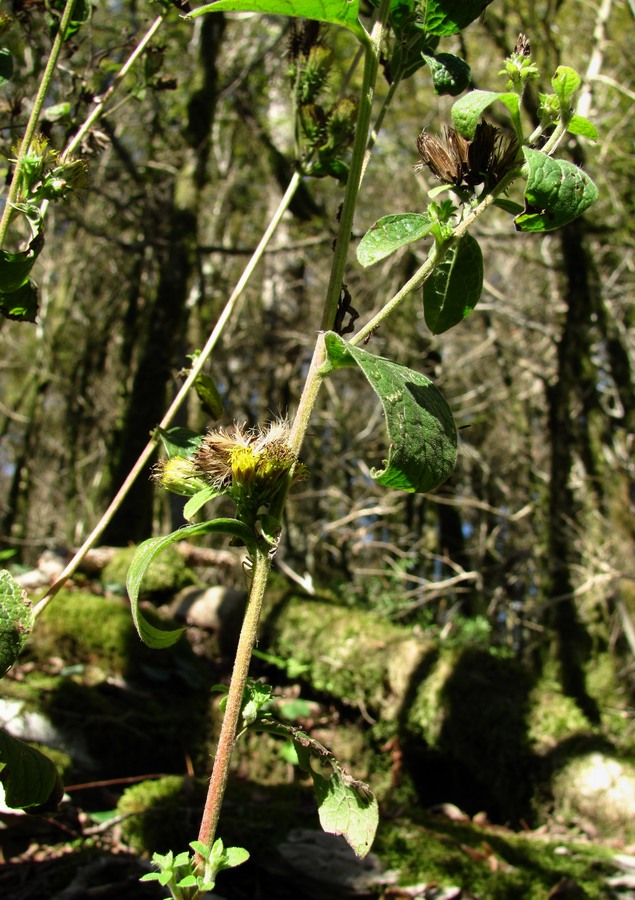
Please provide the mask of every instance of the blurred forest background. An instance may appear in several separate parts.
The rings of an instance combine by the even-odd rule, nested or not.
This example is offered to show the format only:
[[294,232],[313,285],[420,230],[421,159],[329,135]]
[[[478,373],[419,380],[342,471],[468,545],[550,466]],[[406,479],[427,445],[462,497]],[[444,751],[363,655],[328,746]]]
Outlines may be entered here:
[[[633,378],[635,306],[634,178],[635,100],[632,55],[635,14],[632,0],[495,0],[468,30],[442,47],[468,60],[476,88],[503,90],[499,70],[521,31],[529,36],[545,89],[558,64],[574,66],[584,78],[581,103],[601,134],[597,145],[570,137],[563,154],[584,167],[599,187],[600,199],[584,217],[556,233],[516,235],[509,216],[498,210],[480,219],[475,230],[485,256],[485,290],[470,319],[438,338],[428,333],[417,293],[365,348],[426,373],[443,390],[460,429],[458,465],[450,481],[431,496],[382,490],[368,476],[386,453],[381,408],[361,377],[345,369],[327,382],[302,457],[309,473],[291,497],[280,558],[285,567],[347,605],[423,634],[459,637],[499,656],[512,657],[534,677],[547,667],[592,728],[603,726],[608,695],[627,745],[634,741],[630,703],[635,674],[635,382]],[[44,249],[33,272],[41,293],[37,325],[4,321],[0,331],[0,505],[2,548],[32,566],[45,548],[78,546],[121,484],[182,381],[189,354],[201,348],[293,173],[294,128],[287,70],[290,21],[279,17],[213,15],[185,23],[174,8],[114,105],[81,146],[91,181],[83,195],[49,208]],[[294,410],[309,363],[326,287],[343,187],[331,179],[305,180],[213,355],[210,370],[225,404],[222,422],[261,423]],[[433,181],[427,172],[415,172],[417,134],[448,124],[452,98],[434,96],[425,67],[404,83],[387,113],[363,186],[354,226],[357,239],[383,214],[424,210]],[[66,114],[45,114],[40,130],[61,150],[161,7],[135,0],[96,4],[91,20],[67,45],[49,97],[50,107],[68,103]],[[49,19],[39,3],[14,3],[11,46],[19,61],[13,82],[0,92],[1,159],[6,171],[50,47]],[[182,525],[182,507],[156,488],[147,469],[102,539],[107,545],[124,546]],[[362,323],[420,266],[428,246],[416,243],[366,271],[351,257],[345,282]],[[331,89],[346,94],[358,86],[354,41],[344,30],[327,33],[334,55]],[[194,395],[179,423],[200,431],[212,424]],[[530,117],[539,103],[534,84],[527,98]],[[602,669],[602,689],[593,689],[593,674]]]
[[[442,388],[461,430],[458,467],[450,483],[432,496],[385,492],[367,477],[385,452],[382,415],[364,380],[348,373],[329,384],[303,455],[309,474],[292,499],[281,557],[289,566],[396,620],[446,621],[455,612],[490,632],[492,641],[534,660],[558,643],[571,690],[583,696],[580,666],[596,650],[625,651],[631,613],[635,615],[633,421],[635,414],[633,375],[633,92],[629,45],[635,19],[627,3],[508,3],[496,0],[456,48],[471,63],[476,87],[498,89],[500,64],[523,30],[545,78],[563,61],[590,75],[588,104],[602,136],[598,146],[571,140],[566,150],[597,181],[601,199],[583,220],[548,236],[515,235],[507,216],[492,214],[476,230],[486,258],[485,294],[470,321],[437,338],[425,328],[420,298],[414,295],[390,326],[374,335],[367,349],[424,371]],[[192,352],[202,346],[291,176],[293,136],[286,57],[290,24],[282,18],[208,16],[188,24],[174,12],[126,89],[127,101],[100,122],[81,150],[89,163],[90,187],[83,197],[49,210],[46,245],[37,268],[42,303],[37,326],[4,322],[2,330],[2,532],[4,545],[32,564],[46,546],[77,546],[93,527],[162,416]],[[261,422],[294,410],[320,319],[341,187],[326,178],[305,183],[213,358],[210,370],[225,401],[225,421]],[[418,132],[448,124],[451,98],[436,98],[423,68],[400,91],[388,115],[365,182],[355,226],[360,237],[381,214],[423,210],[431,181],[413,172]],[[155,10],[150,4],[103,4],[68,49],[49,100],[70,103],[69,116],[41,127],[62,148],[109,82]],[[3,98],[3,157],[10,158],[49,45],[46,16],[24,9],[13,35],[23,54],[15,85]],[[142,476],[104,541],[123,546],[182,524],[180,514],[150,480]],[[416,246],[365,272],[352,259],[346,282],[362,321],[407,279],[428,248]],[[334,30],[334,92],[353,60],[349,35]],[[202,430],[211,423],[193,397],[185,425]]]

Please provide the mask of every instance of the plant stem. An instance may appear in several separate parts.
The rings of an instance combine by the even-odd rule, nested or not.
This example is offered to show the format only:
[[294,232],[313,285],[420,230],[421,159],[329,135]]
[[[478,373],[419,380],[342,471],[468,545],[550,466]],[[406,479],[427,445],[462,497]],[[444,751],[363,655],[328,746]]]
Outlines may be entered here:
[[[254,553],[251,585],[247,606],[242,626],[227,697],[227,701],[213,765],[204,812],[202,817],[198,840],[211,848],[214,841],[230,767],[231,759],[252,652],[257,636],[257,630],[271,562],[267,552],[258,547]],[[196,865],[203,865],[202,858],[196,855]]]
[[166,13],[163,13],[156,18],[123,65],[116,74],[112,82],[104,94],[96,100],[96,104],[82,125],[73,137],[63,152],[62,157],[64,159],[74,152],[97,119],[104,114],[105,105],[121,83],[159,29],[165,18]]
[[363,328],[352,337],[350,341],[351,345],[357,345],[364,341],[383,321],[391,315],[406,297],[420,287],[443,258],[448,249],[458,241],[469,229],[473,224],[494,202],[499,195],[504,192],[519,175],[519,170],[515,169],[507,174],[499,183],[461,222],[454,231],[452,239],[445,244],[441,252],[435,247],[421,267]]
[[33,105],[18,154],[12,180],[9,189],[0,224],[0,247],[3,246],[11,215],[18,196],[20,181],[20,175],[26,153],[27,153],[36,130],[40,115],[60,53],[66,31],[71,20],[75,0],[66,0],[60,23]]
[[[168,428],[218,341],[227,322],[237,302],[289,205],[301,181],[301,175],[295,173],[268,226],[226,304],[199,357],[194,361],[191,371],[158,426],[161,430]],[[37,617],[59,591],[67,580],[76,570],[87,552],[95,543],[111,521],[137,477],[148,463],[159,442],[158,436],[153,436],[144,449],[114,498],[97,524],[55,582],[49,587],[46,593],[34,608],[33,613]]]
[[362,86],[350,165],[335,246],[335,252],[328,285],[321,326],[322,330],[330,330],[335,320],[351,237],[354,215],[361,179],[368,139],[374,93],[378,70],[381,41],[390,5],[388,0],[383,0],[369,41],[365,47],[365,57]]

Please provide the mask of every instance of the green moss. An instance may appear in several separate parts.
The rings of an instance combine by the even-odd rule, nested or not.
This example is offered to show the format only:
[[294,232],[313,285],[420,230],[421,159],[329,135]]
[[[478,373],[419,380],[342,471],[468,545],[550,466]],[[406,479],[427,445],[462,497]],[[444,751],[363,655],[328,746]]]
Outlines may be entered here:
[[504,831],[482,828],[470,823],[456,823],[444,818],[422,815],[413,818],[381,823],[373,850],[380,856],[385,867],[399,871],[400,885],[436,882],[441,887],[456,886],[468,891],[470,895],[495,900],[543,900],[562,878],[571,878],[587,892],[588,898],[605,898],[607,890],[605,879],[611,871],[608,861],[610,855],[606,850],[592,846],[567,845],[565,854],[555,851],[563,845]]
[[203,660],[195,655],[186,640],[182,639],[174,646],[163,651],[151,650],[142,643],[134,628],[128,606],[120,601],[80,592],[61,592],[38,620],[24,658],[28,661],[48,665],[51,659],[62,660],[65,668],[55,676],[44,676],[36,668],[26,674],[20,690],[29,706],[41,710],[68,739],[69,750],[84,767],[94,764],[102,778],[152,771],[181,770],[184,750],[200,764],[206,765],[210,724],[209,684],[211,677]]
[[[174,593],[191,584],[200,584],[200,580],[193,571],[188,567],[182,554],[174,547],[168,547],[154,559],[144,576],[141,587],[143,594],[157,593],[162,594]],[[118,550],[101,574],[101,580],[104,585],[114,589],[124,590],[129,567],[136,552],[135,546]]]
[[546,674],[536,685],[531,693],[528,720],[528,737],[534,748],[540,753],[551,748],[556,744],[577,734],[587,732],[591,729],[590,723],[573,699],[564,695],[558,682]]
[[353,705],[363,704],[368,710],[381,710],[383,718],[393,718],[397,715],[410,679],[429,650],[429,643],[413,638],[409,630],[395,626],[371,614],[322,601],[291,598],[277,609],[265,627],[265,640],[269,640],[267,651],[286,659],[292,659],[306,667],[305,679],[317,690]]
[[155,852],[164,853],[172,849],[175,853],[188,849],[188,843],[196,837],[205,795],[204,786],[195,784],[192,780],[177,776],[168,776],[155,780],[142,782],[125,790],[117,805],[117,814],[126,816],[121,826],[123,840],[138,853],[148,856]]
[[[79,591],[61,591],[38,619],[27,648],[28,658],[45,663],[51,658],[61,658],[66,665],[96,666],[110,675],[114,673],[133,676],[142,670],[163,669],[167,680],[171,669],[180,668],[190,681],[195,680],[195,669],[200,667],[184,639],[166,651],[151,650],[142,643],[134,628],[128,604],[115,599],[106,598]],[[186,675],[187,666],[192,670]]]

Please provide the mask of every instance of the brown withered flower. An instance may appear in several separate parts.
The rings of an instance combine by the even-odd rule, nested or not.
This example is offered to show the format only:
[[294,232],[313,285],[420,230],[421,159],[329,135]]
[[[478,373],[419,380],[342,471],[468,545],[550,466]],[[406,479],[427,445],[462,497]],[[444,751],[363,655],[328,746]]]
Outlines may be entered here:
[[515,164],[518,148],[516,138],[487,123],[482,122],[477,126],[473,139],[469,141],[454,129],[444,127],[442,138],[423,132],[417,137],[417,147],[421,161],[414,169],[419,170],[425,166],[442,182],[459,187],[473,188],[483,183],[488,188],[492,188]]

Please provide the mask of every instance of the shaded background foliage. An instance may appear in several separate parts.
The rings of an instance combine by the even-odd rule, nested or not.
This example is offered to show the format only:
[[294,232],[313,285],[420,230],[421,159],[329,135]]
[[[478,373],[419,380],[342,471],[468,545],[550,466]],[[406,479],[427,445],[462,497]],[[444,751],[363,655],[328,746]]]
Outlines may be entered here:
[[[632,196],[633,94],[629,44],[634,14],[628,3],[496,2],[452,47],[472,65],[476,87],[495,88],[498,60],[509,54],[520,30],[530,35],[534,57],[547,77],[563,60],[583,73],[599,53],[589,99],[602,138],[597,148],[571,140],[566,153],[589,172],[600,188],[600,199],[587,216],[553,235],[515,235],[503,213],[494,213],[475,229],[487,263],[484,298],[470,320],[439,338],[425,328],[420,298],[414,295],[388,328],[374,335],[367,349],[422,370],[443,389],[461,430],[459,463],[451,481],[432,497],[381,491],[367,473],[385,454],[382,416],[362,378],[345,370],[328,383],[303,454],[309,473],[291,502],[281,559],[290,567],[397,621],[470,629],[539,667],[554,652],[565,688],[593,721],[599,714],[585,687],[585,665],[595,654],[611,649],[617,672],[629,673],[627,628],[633,609],[633,278]],[[82,148],[90,167],[90,187],[82,198],[50,210],[46,247],[37,264],[42,306],[37,326],[2,325],[1,493],[4,545],[30,564],[46,546],[79,544],[115,492],[178,386],[188,353],[202,345],[292,173],[294,136],[287,74],[289,23],[277,17],[209,17],[185,24],[174,11],[144,62],[127,80],[125,101],[104,119]],[[292,410],[308,364],[327,279],[341,188],[327,179],[305,182],[221,342],[210,367],[225,403],[224,421],[258,422]],[[449,122],[450,99],[434,97],[424,68],[410,80],[390,110],[364,186],[354,228],[359,237],[381,214],[424,208],[431,181],[413,171],[417,133]],[[67,49],[50,102],[70,100],[71,114],[42,126],[61,149],[156,12],[150,5],[101,4]],[[3,156],[10,157],[50,39],[45,15],[37,7],[20,10],[11,37],[20,60],[15,83],[2,91]],[[104,538],[120,546],[181,523],[180,513],[143,477]],[[351,259],[346,283],[362,321],[410,275],[428,248],[414,246],[365,272]],[[359,79],[348,35],[333,31],[333,94]],[[194,397],[180,424],[202,429],[210,422]]]

